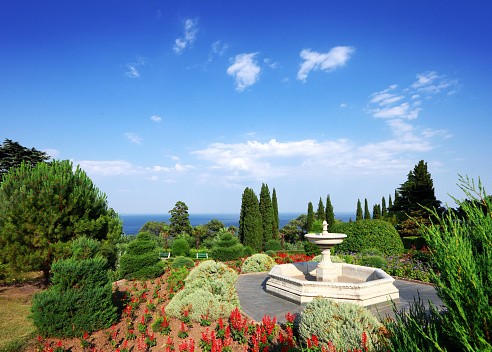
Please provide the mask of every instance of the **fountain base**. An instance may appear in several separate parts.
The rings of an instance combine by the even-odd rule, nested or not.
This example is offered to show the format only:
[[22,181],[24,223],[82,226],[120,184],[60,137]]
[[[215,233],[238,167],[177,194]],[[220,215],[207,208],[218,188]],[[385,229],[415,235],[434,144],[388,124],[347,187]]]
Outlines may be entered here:
[[318,263],[314,262],[304,262],[288,264],[276,265],[269,273],[269,278],[266,284],[266,292],[299,304],[306,303],[320,296],[340,302],[351,302],[365,307],[375,305],[392,300],[397,301],[399,297],[399,290],[393,285],[394,279],[383,271],[379,269],[342,263],[330,264],[330,271],[327,276],[330,281],[317,281],[319,276],[316,270]]

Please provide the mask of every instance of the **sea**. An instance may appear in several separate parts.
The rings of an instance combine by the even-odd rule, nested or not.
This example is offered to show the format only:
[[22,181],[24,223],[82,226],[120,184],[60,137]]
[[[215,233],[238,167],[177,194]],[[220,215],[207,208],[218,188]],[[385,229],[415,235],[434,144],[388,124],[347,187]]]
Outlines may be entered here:
[[[140,228],[148,221],[155,221],[160,222],[165,221],[169,223],[170,214],[119,214],[121,219],[123,220],[123,232],[127,235],[137,234]],[[204,225],[212,219],[216,219],[224,223],[225,227],[232,226],[239,227],[239,214],[228,214],[220,213],[218,214],[189,214],[189,218],[191,226]],[[291,220],[297,218],[301,213],[279,213],[279,227],[280,229]],[[349,213],[335,213],[335,218],[347,222],[348,222],[351,217],[355,221],[355,214]]]

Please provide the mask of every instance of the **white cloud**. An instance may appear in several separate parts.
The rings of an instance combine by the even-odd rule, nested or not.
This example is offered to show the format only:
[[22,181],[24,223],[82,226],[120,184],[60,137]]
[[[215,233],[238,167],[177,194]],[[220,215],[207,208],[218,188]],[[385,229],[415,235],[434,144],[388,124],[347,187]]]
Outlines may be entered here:
[[153,116],[151,116],[150,119],[156,122],[161,122],[162,118],[155,115]]
[[42,150],[44,152],[53,160],[58,158],[60,154],[59,150],[53,149],[46,149]]
[[272,62],[272,60],[268,58],[266,58],[263,60],[265,64],[269,66],[269,67],[273,69],[277,68],[279,64],[277,63],[279,62]]
[[322,53],[314,52],[309,49],[305,49],[300,52],[300,57],[305,60],[301,65],[301,67],[297,75],[297,79],[305,82],[310,71],[315,71],[319,69],[323,71],[329,72],[337,68],[344,66],[349,59],[351,54],[355,52],[354,47],[341,46],[332,48],[328,53]]
[[222,44],[220,40],[218,40],[212,44],[212,53],[220,56],[224,55],[228,48],[228,44]]
[[235,78],[236,84],[236,90],[241,91],[257,82],[259,78],[260,68],[254,58],[258,53],[254,53],[248,54],[244,53],[236,56],[232,65],[227,69],[227,73]]
[[141,140],[141,138],[137,135],[134,133],[126,132],[125,135],[132,143],[140,144]]
[[343,103],[341,105],[340,103],[340,108],[344,108],[347,107],[347,104]]
[[100,176],[112,176],[125,174],[126,175],[130,174],[134,174],[136,171],[132,164],[128,162],[123,160],[107,161],[91,161],[87,160],[85,161],[81,161],[78,163],[83,170],[89,175]]
[[181,54],[184,49],[191,44],[196,40],[196,36],[198,32],[198,19],[187,19],[184,24],[184,32],[183,37],[176,39],[173,49],[176,54]]
[[126,75],[131,78],[139,78],[140,76],[140,74],[137,69],[140,66],[144,66],[145,64],[145,58],[141,57],[137,57],[137,62],[127,64],[126,66],[129,71],[125,72]]

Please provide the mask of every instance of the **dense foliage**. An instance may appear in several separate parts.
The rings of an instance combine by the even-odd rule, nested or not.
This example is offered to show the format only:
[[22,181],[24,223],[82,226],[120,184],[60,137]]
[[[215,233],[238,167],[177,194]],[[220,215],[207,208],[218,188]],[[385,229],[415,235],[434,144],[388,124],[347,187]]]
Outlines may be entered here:
[[243,256],[244,246],[237,241],[239,240],[230,233],[226,232],[220,236],[218,241],[216,245],[210,250],[210,255],[213,259],[221,261],[227,261],[234,260]]
[[269,255],[265,254],[254,254],[254,255],[246,259],[243,264],[241,268],[241,272],[244,273],[262,272],[271,270],[275,264],[275,262]]
[[393,226],[387,222],[380,220],[360,220],[355,222],[343,223],[339,223],[332,227],[331,231],[337,233],[345,233],[347,236],[342,243],[334,247],[335,251],[354,252],[359,252],[367,248],[377,248],[386,254],[395,254],[400,253],[403,249],[403,245],[400,236]]
[[268,185],[262,184],[260,195],[259,208],[262,220],[263,236],[263,243],[273,239],[277,239],[278,233],[275,229],[275,223],[274,212],[271,199],[269,190]]
[[143,279],[160,276],[163,271],[163,267],[159,258],[159,254],[156,247],[156,243],[153,235],[143,232],[138,234],[135,240],[128,244],[127,253],[121,256],[119,269],[120,277],[128,279],[138,278]]
[[192,228],[189,220],[188,207],[184,202],[179,201],[175,204],[174,208],[169,211],[171,215],[170,220],[169,218],[170,224],[169,226],[170,230],[170,235],[175,236],[180,234],[183,232],[190,234],[192,233]]
[[23,162],[30,166],[34,166],[39,163],[45,162],[51,158],[47,154],[47,153],[37,150],[34,148],[29,149],[21,145],[17,142],[13,142],[12,140],[6,139],[1,146],[0,144],[0,185],[2,181],[2,176],[6,174],[10,170],[14,168],[20,167]]
[[258,199],[253,190],[249,188],[246,188],[242,196],[242,200],[239,223],[238,236],[240,242],[245,246],[249,246],[253,251],[258,252],[262,251],[263,241],[263,234],[262,219],[259,207]]
[[114,254],[114,243],[122,232],[122,225],[117,215],[108,205],[106,196],[97,189],[84,171],[78,167],[74,169],[72,163],[67,161],[54,161],[50,164],[42,163],[33,166],[23,163],[20,167],[11,169],[4,179],[0,187],[0,262],[8,263],[11,268],[24,271],[35,270],[43,271],[45,284],[48,284],[50,267],[56,260],[69,257],[71,253],[71,241],[84,235],[102,241],[101,253],[108,258],[110,265],[114,265],[116,258]]

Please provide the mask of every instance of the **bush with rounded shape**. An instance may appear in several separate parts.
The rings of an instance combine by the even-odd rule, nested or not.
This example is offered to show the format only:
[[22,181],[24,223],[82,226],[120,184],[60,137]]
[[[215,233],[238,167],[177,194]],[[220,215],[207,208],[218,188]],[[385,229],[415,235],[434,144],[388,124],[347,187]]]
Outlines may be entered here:
[[126,254],[122,255],[119,260],[120,268],[119,267],[120,276],[129,279],[137,278],[140,279],[147,279],[153,277],[160,276],[163,270],[160,261],[156,247],[154,236],[144,232],[138,234],[137,238],[129,244]]
[[305,241],[304,244],[304,250],[307,256],[310,256],[317,255],[321,254],[321,249],[316,245],[308,241]]
[[209,255],[214,259],[220,261],[228,261],[235,260],[239,258],[243,257],[244,249],[243,245],[238,243],[233,246],[229,247],[223,246],[225,247],[215,247],[211,249]]
[[269,240],[269,241],[265,243],[265,251],[270,251],[268,250],[275,251],[279,251],[282,249],[281,246],[280,242],[277,240]]
[[307,304],[300,317],[299,332],[301,337],[305,342],[314,335],[318,338],[320,343],[327,347],[329,341],[338,349],[344,351],[361,347],[362,333],[366,331],[368,349],[373,351],[378,344],[378,333],[381,325],[378,321],[368,310],[363,307],[350,303],[341,302],[337,303],[335,301],[325,298],[316,298]]
[[246,259],[241,268],[241,272],[244,273],[262,272],[271,270],[275,264],[274,260],[269,256],[265,254],[254,254],[254,255]]
[[265,254],[271,257],[275,256],[277,253],[278,252],[271,250],[269,250],[265,252]]
[[176,258],[175,258],[172,263],[171,266],[174,270],[175,269],[182,267],[190,268],[194,267],[194,261],[191,259],[187,257],[180,256]]
[[171,250],[172,256],[188,256],[189,254],[190,247],[186,239],[176,239],[172,244],[172,248]]
[[383,265],[387,264],[387,260],[384,258],[380,256],[365,256],[360,259],[359,264],[360,265],[373,267],[377,268],[381,268]]
[[243,251],[243,255],[244,257],[248,257],[254,254],[254,253],[253,249],[249,246],[245,246]]
[[377,248],[365,248],[367,249],[363,249],[360,253],[363,255],[378,256],[382,256],[383,254],[381,250]]
[[333,250],[345,252],[360,252],[365,249],[372,248],[377,248],[384,254],[388,255],[400,253],[404,250],[401,238],[395,228],[390,223],[380,220],[367,220],[359,220],[354,222],[344,223],[336,223],[331,229],[332,232],[343,233],[347,235],[343,242],[335,246]]
[[223,263],[212,260],[206,260],[199,264],[198,266],[191,270],[185,280],[186,284],[200,278],[206,279],[211,281],[223,278],[224,279],[232,284],[236,282],[238,276],[236,272],[232,269],[228,267]]

